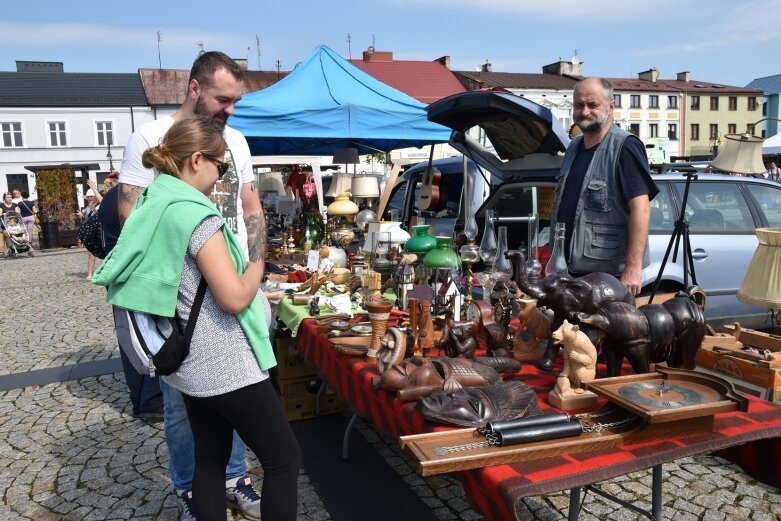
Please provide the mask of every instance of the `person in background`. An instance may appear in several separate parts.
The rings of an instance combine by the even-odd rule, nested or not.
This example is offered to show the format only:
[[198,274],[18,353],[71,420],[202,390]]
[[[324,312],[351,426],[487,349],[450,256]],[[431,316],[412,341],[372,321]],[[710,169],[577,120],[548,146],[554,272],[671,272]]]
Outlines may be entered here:
[[[81,210],[82,222],[83,222],[90,218],[99,208],[98,192],[90,187],[85,194],[86,206]],[[91,281],[93,275],[96,262],[96,258],[92,253],[88,252],[86,280]]]
[[777,167],[775,162],[771,162],[770,166],[767,172],[767,178],[772,181],[779,182],[781,179],[779,175],[779,168]]
[[20,190],[15,188],[12,192],[12,197],[13,195],[12,201],[13,203],[18,204],[22,199],[22,194]]
[[143,155],[143,165],[161,173],[142,195],[124,227],[116,245],[96,274],[96,283],[109,286],[109,301],[114,305],[157,315],[174,308],[183,329],[186,325],[200,281],[205,280],[207,288],[187,356],[175,373],[161,379],[182,393],[195,442],[195,465],[192,496],[197,520],[225,519],[225,469],[231,454],[233,432],[235,428],[260,460],[264,471],[260,517],[265,520],[295,521],[297,509],[297,482],[302,453],[269,379],[268,369],[276,365],[259,288],[263,276],[265,259],[247,261],[240,243],[208,197],[216,181],[229,170],[221,127],[210,117],[198,116],[181,118],[172,125],[159,145],[149,148]]
[[[227,143],[225,162],[229,166],[223,177],[216,182],[210,197],[213,202],[221,201],[220,208],[231,231],[237,236],[247,261],[258,262],[264,260],[267,232],[265,219],[255,184],[250,151],[245,138],[237,131],[226,125],[226,121],[233,112],[235,103],[242,97],[243,73],[234,60],[222,53],[212,51],[200,55],[193,64],[184,102],[175,113],[144,125],[131,136],[124,151],[117,190],[120,222],[127,219],[141,191],[153,182],[156,172],[143,164],[142,156],[146,150],[159,144],[160,140],[176,121],[196,115],[212,118],[223,130],[223,137]],[[160,380],[160,385],[164,399],[164,428],[169,454],[169,472],[178,501],[180,520],[194,520],[191,490],[194,464],[194,444],[182,393]],[[233,450],[226,469],[225,498],[229,506],[238,509],[246,517],[257,520],[260,516],[261,499],[252,486],[247,472],[246,447],[240,437],[234,433]],[[270,307],[266,307],[266,317],[271,317]]]
[[3,234],[5,246],[5,250],[4,254],[7,255],[11,253],[11,242],[9,234],[8,234],[2,221],[3,214],[10,211],[20,212],[19,206],[12,202],[12,196],[11,192],[5,192],[3,195],[3,200],[0,204],[0,230]]
[[29,201],[29,192],[25,191],[21,191],[21,200],[18,205],[23,222],[27,230],[28,239],[32,244],[33,238],[33,232],[35,221],[35,215],[39,212],[35,201]]

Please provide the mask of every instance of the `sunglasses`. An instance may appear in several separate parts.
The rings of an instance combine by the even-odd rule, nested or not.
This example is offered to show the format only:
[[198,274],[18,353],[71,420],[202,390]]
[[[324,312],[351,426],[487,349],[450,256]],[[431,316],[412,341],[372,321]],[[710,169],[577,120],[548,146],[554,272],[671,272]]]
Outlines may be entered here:
[[203,157],[213,162],[217,166],[218,174],[219,178],[222,178],[229,169],[231,164],[219,160],[212,156],[202,152]]

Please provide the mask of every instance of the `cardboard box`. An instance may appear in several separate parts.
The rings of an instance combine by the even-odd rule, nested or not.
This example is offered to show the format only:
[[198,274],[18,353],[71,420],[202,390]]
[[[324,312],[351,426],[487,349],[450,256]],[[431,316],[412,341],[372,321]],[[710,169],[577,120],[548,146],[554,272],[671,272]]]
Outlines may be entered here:
[[275,353],[277,361],[276,371],[278,380],[305,378],[303,377],[315,377],[317,374],[316,369],[313,363],[305,358],[303,354],[296,344],[295,338],[287,337],[275,338]]
[[[312,418],[316,416],[317,410],[316,392],[320,382],[319,378],[305,378],[278,380],[280,400],[289,421]],[[320,396],[320,415],[333,414],[347,409],[346,404],[331,388],[327,387]]]
[[744,381],[768,390],[767,399],[776,403],[781,403],[781,368],[775,367],[766,367],[756,362],[746,360],[723,353],[714,352],[713,348],[723,343],[730,347],[734,342],[725,337],[706,337],[697,355],[696,361],[698,365],[728,376],[735,383],[739,390],[745,390],[740,388],[739,382]]

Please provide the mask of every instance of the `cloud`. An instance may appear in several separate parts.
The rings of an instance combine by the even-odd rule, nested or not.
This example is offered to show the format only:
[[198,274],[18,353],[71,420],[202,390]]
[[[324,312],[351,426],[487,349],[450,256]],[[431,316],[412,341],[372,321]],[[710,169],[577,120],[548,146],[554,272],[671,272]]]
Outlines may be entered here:
[[[698,18],[696,23],[688,23],[676,42],[668,45],[649,47],[633,54],[641,57],[667,55],[704,53],[730,49],[761,53],[770,42],[781,40],[781,33],[773,28],[781,26],[781,3],[762,0],[752,0],[737,4],[715,5],[709,11],[709,17]],[[718,59],[718,55],[714,55],[714,59]]]
[[[633,0],[629,3],[625,0],[600,0],[596,2],[587,2],[579,0],[480,0],[479,5],[480,14],[492,13],[500,15],[512,14],[550,22],[579,20],[591,22],[597,20],[612,23],[620,20],[635,19],[641,20],[647,15],[680,12],[680,8],[672,9],[677,4],[672,0]],[[457,9],[472,11],[477,8],[474,0],[385,0],[390,4],[412,7],[427,6],[444,10]]]
[[21,41],[26,47],[48,47],[60,45],[81,45],[93,47],[98,44],[103,47],[121,48],[126,47],[157,47],[157,30],[162,33],[161,47],[168,50],[192,50],[197,42],[203,42],[206,48],[237,46],[246,47],[246,43],[222,34],[172,28],[126,28],[102,24],[52,23],[24,23],[0,20],[0,44],[19,45]]

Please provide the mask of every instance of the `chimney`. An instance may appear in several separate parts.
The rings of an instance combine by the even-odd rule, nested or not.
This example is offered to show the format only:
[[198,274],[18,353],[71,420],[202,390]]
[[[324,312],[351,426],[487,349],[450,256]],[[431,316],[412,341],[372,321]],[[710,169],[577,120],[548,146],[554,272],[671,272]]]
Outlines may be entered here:
[[365,51],[363,51],[363,62],[393,62],[393,53],[388,51],[376,51],[372,45]]
[[443,56],[433,61],[441,64],[447,68],[450,69],[450,56]]
[[689,71],[683,71],[685,72],[681,72],[677,73],[677,80],[679,81],[686,82],[690,81],[689,77],[690,73]]
[[16,60],[16,66],[17,72],[23,72],[27,73],[32,72],[36,72],[63,73],[64,71],[63,62],[53,62],[31,61],[24,61]]
[[492,64],[486,60],[486,61],[481,67],[481,72],[492,72]]
[[247,71],[248,69],[248,60],[246,59],[238,58],[234,58],[233,60],[239,67],[242,71]]
[[660,72],[655,67],[650,69],[639,73],[638,76],[639,79],[645,81],[656,82],[660,76]]
[[583,76],[583,66],[581,61],[575,57],[570,61],[566,61],[560,60],[551,64],[546,65],[542,67],[543,74],[550,74],[562,76],[572,76],[582,78]]

